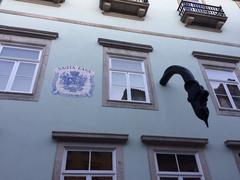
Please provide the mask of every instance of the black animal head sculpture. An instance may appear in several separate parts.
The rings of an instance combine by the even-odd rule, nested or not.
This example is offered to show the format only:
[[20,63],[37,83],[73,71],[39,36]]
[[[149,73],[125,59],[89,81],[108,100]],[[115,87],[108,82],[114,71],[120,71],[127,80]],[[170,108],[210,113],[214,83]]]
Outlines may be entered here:
[[197,117],[204,121],[207,127],[208,127],[208,123],[209,111],[207,107],[207,102],[209,94],[208,91],[203,88],[195,79],[192,73],[187,69],[181,66],[173,65],[175,66],[170,66],[170,67],[166,69],[160,81],[160,84],[164,86],[165,86],[171,77],[175,74],[180,74],[183,79],[185,83],[184,87],[188,94],[188,98],[187,99],[191,104],[194,111]]

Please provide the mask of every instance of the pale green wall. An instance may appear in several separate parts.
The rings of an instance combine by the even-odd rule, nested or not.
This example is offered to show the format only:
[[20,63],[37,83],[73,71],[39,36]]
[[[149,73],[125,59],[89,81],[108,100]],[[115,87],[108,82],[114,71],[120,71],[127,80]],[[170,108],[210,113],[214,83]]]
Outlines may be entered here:
[[[146,148],[140,141],[140,136],[144,134],[149,135],[194,137],[201,138],[209,138],[209,144],[205,150],[206,157],[213,180],[239,180],[240,176],[232,152],[224,146],[225,139],[240,139],[239,129],[240,125],[240,117],[217,116],[210,98],[208,104],[210,111],[210,129],[205,128],[204,123],[196,118],[189,103],[187,103],[183,82],[180,77],[174,77],[166,88],[161,87],[158,82],[165,69],[169,66],[175,64],[182,65],[192,70],[197,79],[206,87],[197,61],[191,54],[193,50],[229,55],[240,56],[240,48],[226,46],[153,36],[130,33],[98,28],[35,19],[4,14],[0,14],[0,24],[21,27],[52,31],[56,31],[60,34],[58,40],[53,40],[40,98],[38,102],[31,102],[8,100],[0,100],[0,179],[5,180],[51,180],[56,145],[51,138],[51,130],[57,130],[87,132],[120,133],[126,133],[130,135],[128,144],[124,146],[124,172],[125,180],[150,180],[148,161]],[[152,45],[154,49],[150,56],[155,88],[159,105],[159,111],[118,108],[102,107],[102,47],[97,42],[98,37]],[[95,71],[95,88],[93,97],[87,98],[73,98],[51,95],[51,85],[54,74],[54,69],[65,65],[78,65]],[[229,38],[233,41],[240,41],[233,38],[232,34],[227,31],[227,23],[223,33],[216,33],[183,28],[179,28],[179,32],[192,36],[196,35],[219,39],[225,40]],[[42,6],[25,6],[11,0],[3,2],[2,6],[14,9],[21,6],[22,11],[45,13]],[[131,20],[125,20],[105,17],[95,14],[87,18],[98,21],[102,18],[101,22],[125,26]],[[147,24],[148,22],[138,22],[132,21],[131,26],[136,27],[143,23],[142,28],[152,28],[157,31],[161,29],[157,24]],[[157,2],[152,1],[152,3],[148,18],[159,17],[156,7]],[[169,21],[176,21],[176,28],[172,28],[166,23],[164,31],[168,30],[174,33],[180,25],[179,18]],[[79,8],[79,12],[83,11],[90,12],[86,7],[94,7],[99,14],[97,6],[92,2],[88,2],[84,8]],[[63,7],[56,10],[61,11],[71,2],[67,0]],[[233,24],[235,32],[240,26]],[[59,16],[69,15],[60,11]],[[224,4],[235,3],[231,1],[224,1]],[[156,14],[150,17],[151,12]],[[77,4],[76,0],[70,1]],[[163,5],[163,0],[158,2]],[[175,11],[175,7],[171,11]]]

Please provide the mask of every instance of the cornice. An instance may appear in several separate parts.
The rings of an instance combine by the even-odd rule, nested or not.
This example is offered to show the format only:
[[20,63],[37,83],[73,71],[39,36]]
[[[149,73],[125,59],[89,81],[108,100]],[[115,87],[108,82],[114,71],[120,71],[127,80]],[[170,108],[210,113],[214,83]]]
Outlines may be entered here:
[[21,36],[34,38],[45,39],[53,40],[58,38],[58,33],[56,32],[45,31],[32,29],[25,28],[19,27],[8,26],[0,25],[0,34],[4,34],[13,35]]

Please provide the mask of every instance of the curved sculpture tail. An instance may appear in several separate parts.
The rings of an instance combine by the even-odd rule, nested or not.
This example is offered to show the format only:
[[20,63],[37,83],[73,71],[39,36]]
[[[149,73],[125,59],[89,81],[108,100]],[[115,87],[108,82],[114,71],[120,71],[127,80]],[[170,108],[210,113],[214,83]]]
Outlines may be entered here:
[[174,74],[180,74],[183,79],[185,83],[184,87],[188,94],[188,96],[187,100],[190,102],[195,113],[198,118],[204,121],[206,126],[208,127],[208,123],[209,111],[207,106],[207,102],[209,94],[208,91],[203,88],[195,79],[193,75],[188,69],[181,66],[175,65],[168,67],[165,71],[160,81],[160,84],[164,86],[165,86],[170,79]]

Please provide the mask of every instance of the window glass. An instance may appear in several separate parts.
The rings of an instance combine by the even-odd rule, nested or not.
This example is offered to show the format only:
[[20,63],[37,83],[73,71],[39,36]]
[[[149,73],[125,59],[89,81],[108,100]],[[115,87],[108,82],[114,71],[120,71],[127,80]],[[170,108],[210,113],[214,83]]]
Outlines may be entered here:
[[0,90],[5,90],[8,82],[8,80],[12,71],[14,64],[14,62],[10,61],[4,61],[0,60]]
[[198,172],[198,169],[196,160],[194,155],[177,155],[178,165],[179,163],[179,168],[181,172]]
[[233,97],[233,100],[235,104],[237,109],[240,109],[240,98],[238,97]]
[[136,71],[141,72],[142,70],[142,65],[141,61],[128,60],[113,58],[111,60],[111,68],[114,69],[122,70],[127,71]]
[[158,171],[157,174],[159,178],[159,180],[202,180],[203,175],[197,162],[197,156],[196,154],[192,154],[172,153],[173,154],[167,153],[156,153],[157,166]]
[[66,176],[65,175],[64,180],[86,180],[86,177],[80,177],[70,176]]
[[97,176],[99,177],[95,176],[91,178],[93,179],[91,180],[112,180],[114,179],[110,176]]
[[160,180],[178,180],[178,178],[174,177],[160,177]]
[[112,83],[111,88],[110,99],[115,100],[127,100],[127,93],[126,88],[127,90],[126,83],[126,75],[125,73],[113,72],[112,73]]
[[235,74],[233,73],[235,72],[229,71],[220,70],[212,69],[206,69],[206,72],[209,79],[212,79],[226,81],[237,81],[237,78]]
[[89,168],[89,152],[85,151],[68,151],[67,153],[66,170],[88,170]]
[[140,89],[144,89],[145,85],[144,84],[144,76],[140,74],[141,75],[137,74],[130,74],[130,84],[132,88],[138,89],[142,90]]
[[231,95],[234,96],[240,96],[240,90],[238,86],[237,85],[227,84],[227,86]]
[[175,154],[157,154],[157,159],[158,167],[159,171],[178,171],[176,159]]
[[32,82],[36,66],[36,64],[24,63],[20,63],[18,67],[18,69],[13,83],[12,86],[11,90],[13,91],[30,92],[31,90]]
[[91,152],[91,170],[112,170],[112,152]]
[[13,47],[7,47],[3,46],[1,51],[0,56],[12,58],[22,59],[35,60],[39,60],[39,58],[40,50],[27,49],[23,48]]

